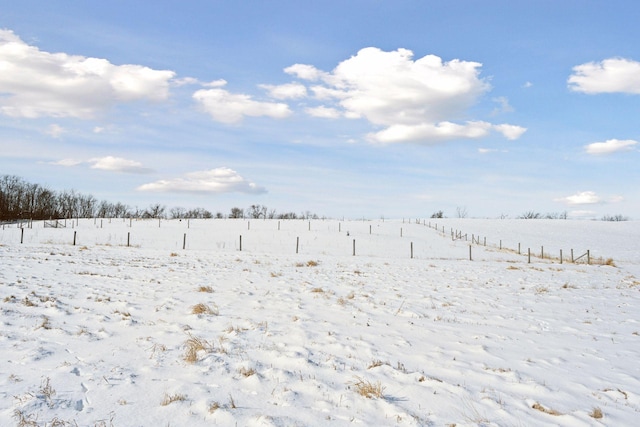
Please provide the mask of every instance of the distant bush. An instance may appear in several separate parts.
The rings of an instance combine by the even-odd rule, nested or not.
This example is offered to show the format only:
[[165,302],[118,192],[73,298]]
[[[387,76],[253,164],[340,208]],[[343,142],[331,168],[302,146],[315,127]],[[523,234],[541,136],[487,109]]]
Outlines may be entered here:
[[444,218],[444,214],[442,210],[436,212],[431,215],[431,218]]
[[602,221],[627,221],[630,219],[629,218],[619,214],[615,215],[606,215],[602,217]]

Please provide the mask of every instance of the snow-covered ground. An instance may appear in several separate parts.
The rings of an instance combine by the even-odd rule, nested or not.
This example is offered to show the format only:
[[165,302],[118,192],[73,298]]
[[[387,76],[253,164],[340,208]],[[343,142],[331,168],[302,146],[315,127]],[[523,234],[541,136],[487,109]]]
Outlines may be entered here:
[[[436,426],[636,426],[640,416],[640,223],[554,220],[478,220],[470,219],[343,221],[212,220],[160,221],[82,219],[67,222],[65,228],[44,228],[42,221],[22,230],[13,224],[0,229],[0,425],[187,426],[429,425]],[[572,248],[576,257],[589,251],[593,264],[567,262]]]

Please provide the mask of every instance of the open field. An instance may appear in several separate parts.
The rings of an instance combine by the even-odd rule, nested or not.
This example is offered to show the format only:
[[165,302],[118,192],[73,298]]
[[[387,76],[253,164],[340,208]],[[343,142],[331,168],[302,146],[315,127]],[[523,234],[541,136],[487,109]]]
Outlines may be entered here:
[[[12,224],[0,231],[0,351],[0,425],[174,426],[187,425],[294,426],[318,425],[499,426],[562,426],[633,425],[640,416],[640,253],[640,224],[550,220],[487,220],[303,221],[251,220],[145,221],[80,219],[60,228],[45,228],[41,221],[23,231]],[[571,249],[607,263],[558,263],[560,249],[567,257]],[[467,240],[450,238],[452,229],[467,234]],[[472,245],[469,260],[471,234],[482,242]],[[525,251],[530,248],[534,254],[530,263]],[[547,257],[539,259],[542,247]]]

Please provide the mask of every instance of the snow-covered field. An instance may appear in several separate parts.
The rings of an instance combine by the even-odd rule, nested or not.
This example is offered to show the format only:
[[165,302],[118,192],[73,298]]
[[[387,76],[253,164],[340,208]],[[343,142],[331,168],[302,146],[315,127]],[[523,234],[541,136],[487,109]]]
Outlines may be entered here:
[[[640,418],[640,223],[546,220],[485,220],[463,219],[372,221],[293,221],[259,220],[137,221],[80,219],[55,230],[38,221],[23,231],[14,224],[0,229],[0,426],[208,426],[411,425],[418,426],[635,426]],[[576,258],[588,251],[595,264],[567,263],[572,248]]]

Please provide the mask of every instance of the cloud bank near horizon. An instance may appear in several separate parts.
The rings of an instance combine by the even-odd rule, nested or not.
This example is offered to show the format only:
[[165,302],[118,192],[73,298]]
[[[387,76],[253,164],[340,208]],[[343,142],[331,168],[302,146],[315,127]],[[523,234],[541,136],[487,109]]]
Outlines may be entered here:
[[217,194],[237,192],[251,194],[262,194],[268,191],[264,188],[246,179],[232,169],[224,167],[203,171],[198,171],[185,174],[183,178],[160,180],[139,186],[137,190],[145,192],[167,192],[208,194]]

